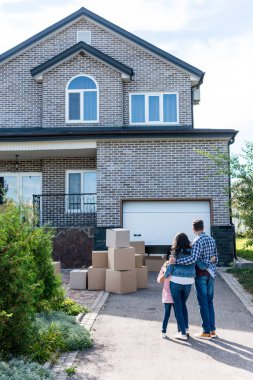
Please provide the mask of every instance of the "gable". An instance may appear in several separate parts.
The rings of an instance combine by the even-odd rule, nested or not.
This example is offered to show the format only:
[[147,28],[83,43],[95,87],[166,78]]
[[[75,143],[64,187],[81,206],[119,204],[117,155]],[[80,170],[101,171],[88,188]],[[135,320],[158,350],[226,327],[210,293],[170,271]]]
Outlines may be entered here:
[[80,18],[85,17],[105,28],[128,40],[142,48],[180,68],[198,78],[198,84],[201,84],[204,76],[204,72],[170,54],[125,30],[110,22],[90,11],[85,8],[81,8],[81,9],[49,27],[13,48],[4,53],[0,57],[0,63],[3,62],[19,53],[40,42],[44,39],[62,29],[66,27]]
[[134,74],[133,69],[116,60],[105,54],[99,50],[81,41],[45,62],[35,68],[31,69],[31,74],[39,84],[42,80],[43,74],[53,68],[77,54],[81,52],[84,52],[92,56],[110,66],[114,68],[122,73],[122,78],[127,79],[131,79]]

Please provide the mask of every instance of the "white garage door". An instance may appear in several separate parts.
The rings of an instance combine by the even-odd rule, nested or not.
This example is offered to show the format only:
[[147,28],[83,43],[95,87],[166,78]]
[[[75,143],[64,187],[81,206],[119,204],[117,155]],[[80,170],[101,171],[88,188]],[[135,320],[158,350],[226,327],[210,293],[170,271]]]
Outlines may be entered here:
[[131,240],[144,240],[146,245],[166,245],[171,244],[175,236],[178,232],[182,232],[186,233],[191,241],[193,240],[194,236],[192,229],[192,221],[195,219],[200,219],[204,220],[206,234],[210,234],[210,205],[209,201],[129,201],[123,202],[123,227],[129,229],[131,233]]

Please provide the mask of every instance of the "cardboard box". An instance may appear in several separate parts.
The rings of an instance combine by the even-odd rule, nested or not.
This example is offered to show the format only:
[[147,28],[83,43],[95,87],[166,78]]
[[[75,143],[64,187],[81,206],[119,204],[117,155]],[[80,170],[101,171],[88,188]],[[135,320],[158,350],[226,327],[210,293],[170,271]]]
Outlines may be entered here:
[[106,232],[106,246],[112,248],[124,248],[129,247],[130,239],[130,230],[123,229],[117,228],[119,229],[107,229]]
[[127,293],[136,292],[137,290],[137,278],[136,269],[129,271],[114,271],[110,269],[106,269],[106,285],[105,289],[106,291],[118,294],[123,294]]
[[106,251],[92,251],[92,266],[95,268],[108,268],[108,252]]
[[145,242],[143,241],[130,241],[130,246],[134,247],[135,249],[135,253],[138,254],[145,254]]
[[119,270],[130,270],[135,269],[135,250],[132,246],[127,248],[108,248],[108,265],[109,269],[116,271]]
[[105,288],[105,284],[106,268],[93,268],[91,265],[88,269],[88,290],[104,290]]
[[61,265],[59,261],[53,261],[52,263],[53,265],[55,275],[56,274],[61,274]]
[[87,284],[88,270],[81,270],[77,269],[79,270],[72,270],[70,273],[70,287],[73,289],[80,289],[84,290],[87,289]]
[[143,266],[144,264],[144,254],[135,254],[135,268],[139,268]]
[[166,255],[146,255],[145,258],[145,264],[148,268],[148,271],[152,271],[159,272],[166,259]]
[[147,266],[143,266],[140,268],[136,268],[137,276],[137,288],[148,288],[148,270]]

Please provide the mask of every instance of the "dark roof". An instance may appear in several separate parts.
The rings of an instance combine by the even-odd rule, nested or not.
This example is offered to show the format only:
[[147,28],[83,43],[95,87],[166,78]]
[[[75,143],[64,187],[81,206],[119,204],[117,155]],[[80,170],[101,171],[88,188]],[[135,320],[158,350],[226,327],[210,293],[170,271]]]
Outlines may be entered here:
[[85,16],[118,34],[131,41],[148,50],[164,59],[189,72],[195,75],[200,78],[200,83],[202,82],[204,74],[202,71],[155,46],[127,31],[103,18],[83,7],[77,11],[35,35],[21,43],[11,49],[0,55],[0,62],[5,60],[16,54],[24,49],[46,37],[53,32],[54,32],[77,19],[82,16]]
[[84,42],[81,41],[57,55],[40,65],[36,67],[31,70],[31,76],[35,76],[43,72],[51,67],[56,65],[67,58],[81,51],[84,51],[103,61],[107,64],[119,70],[120,71],[125,73],[131,77],[133,76],[133,69],[129,67],[114,59]]
[[135,127],[131,126],[115,127],[79,127],[33,128],[0,128],[0,142],[9,141],[26,141],[70,139],[95,139],[104,138],[109,139],[130,137],[131,138],[143,138],[152,137],[159,138],[163,137],[180,138],[192,138],[196,139],[203,138],[225,138],[232,143],[238,131],[231,129],[192,129],[191,125],[179,128],[178,127],[154,126],[141,126]]

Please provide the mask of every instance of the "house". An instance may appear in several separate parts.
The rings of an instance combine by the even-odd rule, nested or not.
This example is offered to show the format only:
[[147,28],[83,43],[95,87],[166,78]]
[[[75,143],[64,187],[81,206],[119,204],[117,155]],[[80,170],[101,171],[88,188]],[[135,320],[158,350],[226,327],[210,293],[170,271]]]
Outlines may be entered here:
[[40,224],[48,223],[57,228],[54,256],[61,259],[66,268],[88,263],[92,249],[103,249],[105,245],[105,230],[109,227],[123,227],[131,229],[131,239],[145,240],[148,253],[165,252],[177,231],[184,231],[193,239],[191,227],[193,219],[204,218],[206,230],[217,240],[221,263],[227,264],[233,260],[233,227],[231,223],[229,204],[228,176],[218,174],[214,163],[196,151],[201,150],[228,153],[237,131],[227,129],[195,129],[193,123],[193,105],[199,103],[199,91],[204,75],[202,71],[145,41],[84,8],[74,13],[4,53],[0,57],[0,180],[8,197],[34,205]]

